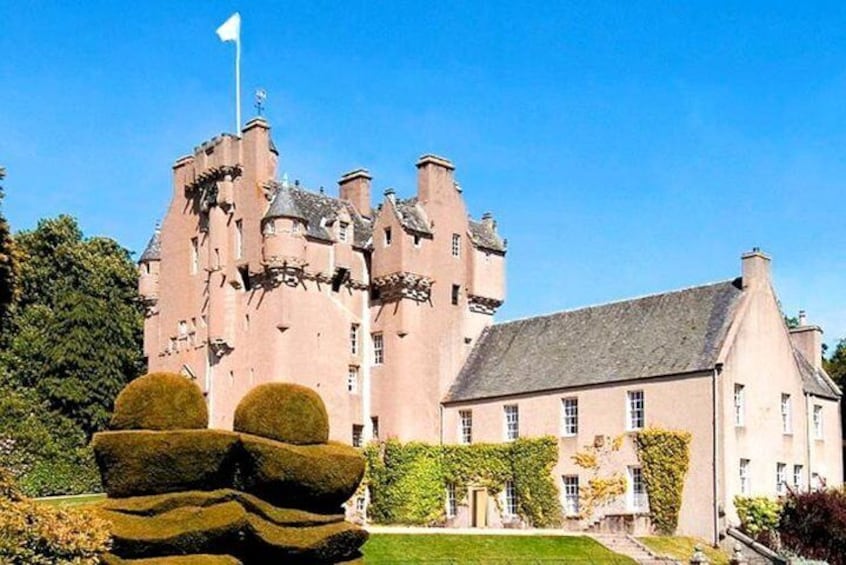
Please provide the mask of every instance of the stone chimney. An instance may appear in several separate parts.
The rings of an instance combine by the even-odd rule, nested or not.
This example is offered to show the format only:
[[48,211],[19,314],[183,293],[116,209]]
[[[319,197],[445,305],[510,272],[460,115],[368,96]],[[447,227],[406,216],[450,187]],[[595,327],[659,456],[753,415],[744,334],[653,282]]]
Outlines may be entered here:
[[454,166],[448,159],[430,154],[421,157],[416,164],[418,171],[418,198],[421,203],[425,204],[433,200],[440,200],[448,198],[447,194],[458,193],[454,179]]
[[790,339],[796,349],[799,350],[802,354],[815,369],[820,369],[822,365],[822,330],[819,326],[807,324],[807,315],[804,310],[800,310],[799,315],[799,323],[798,327],[790,329]]
[[770,285],[770,265],[771,259],[760,250],[760,248],[754,247],[751,252],[744,253],[742,256],[742,285],[744,290],[748,288],[762,288]]
[[491,212],[484,212],[481,218],[481,223],[487,228],[493,231],[495,231],[497,225],[495,221]]
[[371,200],[370,191],[372,178],[367,170],[361,168],[349,172],[343,175],[338,182],[339,186],[339,195],[341,199],[350,201],[360,214],[365,217],[371,217]]
[[241,148],[240,161],[245,169],[252,171],[255,176],[255,181],[261,185],[275,178],[278,154],[270,138],[270,125],[263,117],[259,116],[248,121],[243,127],[241,139]]

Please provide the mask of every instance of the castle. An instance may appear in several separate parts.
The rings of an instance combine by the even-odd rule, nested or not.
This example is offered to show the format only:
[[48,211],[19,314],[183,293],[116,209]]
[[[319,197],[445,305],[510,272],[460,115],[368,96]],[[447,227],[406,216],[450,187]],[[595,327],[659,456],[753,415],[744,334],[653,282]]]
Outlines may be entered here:
[[[693,437],[679,530],[715,541],[736,518],[732,501],[735,494],[778,494],[789,484],[804,488],[843,480],[840,392],[821,367],[821,330],[802,317],[800,327],[787,330],[769,276],[769,258],[757,249],[742,256],[741,276],[723,282],[594,307],[494,325],[493,316],[505,297],[505,244],[490,213],[477,221],[469,218],[450,160],[427,154],[417,161],[417,195],[403,200],[390,188],[376,208],[371,205],[371,175],[361,168],[340,176],[338,197],[275,180],[278,157],[266,120],[255,118],[237,136],[225,134],[203,144],[173,165],[173,196],[165,219],[140,258],[140,293],[147,307],[143,344],[150,371],[177,371],[197,380],[207,397],[211,427],[230,428],[236,404],[256,384],[275,381],[297,382],[319,391],[329,412],[333,440],[359,445],[377,437],[449,443],[498,442],[525,436],[556,435],[561,456],[554,471],[566,517],[578,528],[579,488],[588,479],[570,460],[576,450],[600,437],[623,435],[626,441],[611,463],[627,477],[628,493],[604,512],[632,524],[649,511],[631,432],[653,425],[690,431]],[[506,487],[501,504],[493,504],[481,487],[447,503],[446,516],[452,525],[496,526],[516,521],[514,490]]]

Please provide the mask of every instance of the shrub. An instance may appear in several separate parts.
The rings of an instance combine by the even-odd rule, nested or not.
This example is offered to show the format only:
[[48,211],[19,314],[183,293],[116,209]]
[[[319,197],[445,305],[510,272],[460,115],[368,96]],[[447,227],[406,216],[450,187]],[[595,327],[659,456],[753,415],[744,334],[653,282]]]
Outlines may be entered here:
[[649,428],[637,433],[636,440],[638,457],[641,463],[644,481],[649,502],[650,515],[653,523],[659,533],[665,535],[674,534],[678,524],[685,478],[689,467],[689,446],[692,436],[687,432]]
[[792,491],[784,498],[781,515],[777,528],[783,547],[807,558],[829,561],[830,565],[846,565],[846,491],[842,490],[828,489],[819,491],[797,493]]
[[241,443],[243,450],[240,481],[244,490],[272,504],[315,511],[337,512],[341,504],[353,494],[361,481],[365,470],[365,461],[361,454],[352,447],[335,443],[305,446],[290,445],[264,438],[242,434]]
[[105,490],[110,497],[118,497],[155,494],[188,490],[211,490],[233,486],[236,464],[238,434],[219,430],[181,430],[177,431],[119,431],[94,434],[93,446]]
[[171,373],[151,373],[138,378],[128,384],[117,397],[109,428],[116,430],[160,430],[203,429],[208,427],[209,416],[205,400],[199,387],[184,376]]
[[324,403],[316,392],[306,387],[288,383],[270,383],[254,387],[242,400],[235,410],[233,430],[297,445],[305,445],[327,443],[329,435],[329,420]]
[[61,509],[33,502],[21,496],[7,473],[0,473],[0,546],[0,563],[15,565],[86,565],[99,563],[99,554],[109,549],[110,541],[107,523],[88,512],[74,509]]
[[227,555],[214,555],[206,554],[182,556],[171,556],[156,558],[151,558],[134,560],[128,560],[122,559],[112,554],[108,554],[102,557],[102,565],[242,565],[242,562],[234,557]]
[[751,537],[767,545],[771,542],[779,523],[781,508],[781,502],[763,496],[755,497],[748,497],[736,496],[733,501],[741,523],[740,529]]

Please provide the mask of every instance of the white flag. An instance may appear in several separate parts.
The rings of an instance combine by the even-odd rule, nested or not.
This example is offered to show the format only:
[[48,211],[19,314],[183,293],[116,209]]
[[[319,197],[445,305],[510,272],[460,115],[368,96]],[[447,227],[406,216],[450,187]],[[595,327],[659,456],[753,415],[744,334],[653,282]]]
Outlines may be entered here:
[[240,14],[236,12],[221,25],[216,31],[217,34],[222,41],[239,41],[241,22]]

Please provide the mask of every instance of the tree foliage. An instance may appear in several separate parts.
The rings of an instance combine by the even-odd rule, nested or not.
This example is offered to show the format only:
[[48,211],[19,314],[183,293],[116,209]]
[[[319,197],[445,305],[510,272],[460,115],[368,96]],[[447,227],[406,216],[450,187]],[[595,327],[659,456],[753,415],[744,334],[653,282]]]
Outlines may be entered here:
[[[8,223],[0,211],[0,329],[4,325],[8,310],[13,300],[15,292],[15,270],[14,247],[13,241]],[[5,168],[0,167],[0,182],[5,178]],[[0,184],[0,203],[4,196],[3,187]]]
[[802,492],[789,491],[783,502],[780,519],[778,523],[778,531],[781,542],[785,548],[806,558],[824,560],[833,565],[846,565],[846,490],[833,488],[818,491]]
[[839,341],[835,347],[829,359],[824,360],[824,367],[827,373],[842,390],[846,385],[846,338]]

